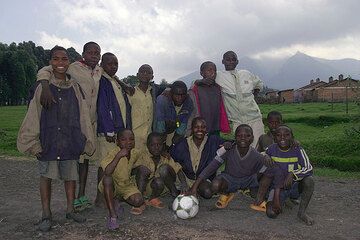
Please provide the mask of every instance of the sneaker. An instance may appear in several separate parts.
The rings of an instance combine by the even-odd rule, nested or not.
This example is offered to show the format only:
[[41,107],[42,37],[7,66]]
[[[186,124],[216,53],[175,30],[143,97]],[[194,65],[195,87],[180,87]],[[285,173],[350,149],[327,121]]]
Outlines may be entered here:
[[51,219],[49,218],[44,218],[42,219],[41,219],[39,223],[37,225],[37,229],[43,232],[47,232],[50,231],[51,227]]
[[109,230],[114,230],[118,229],[120,225],[118,221],[118,218],[116,217],[109,217],[108,216],[106,225]]
[[79,214],[80,213],[71,212],[70,213],[66,213],[66,219],[71,219],[76,222],[78,223],[82,223],[86,221],[86,218]]

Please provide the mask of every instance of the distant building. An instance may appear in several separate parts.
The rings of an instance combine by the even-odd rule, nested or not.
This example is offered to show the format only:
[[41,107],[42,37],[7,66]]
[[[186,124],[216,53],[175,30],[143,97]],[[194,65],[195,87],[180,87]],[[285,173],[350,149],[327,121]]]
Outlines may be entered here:
[[302,87],[294,91],[294,102],[312,102],[317,101],[315,91],[315,89],[321,86],[326,84],[326,82],[322,81],[318,78],[314,81],[315,80],[311,80],[309,84]]
[[282,90],[278,92],[278,95],[279,103],[293,103],[294,101],[294,89],[289,89],[285,90]]
[[278,92],[277,90],[275,91],[270,91],[266,93],[265,94],[265,102],[268,103],[278,103]]
[[360,85],[359,80],[357,80],[350,78],[343,78],[343,75],[339,75],[339,79],[338,80],[334,80],[329,78],[329,82],[326,84],[321,86],[316,89],[317,101],[330,102],[341,102],[346,101],[346,97],[350,102],[354,100],[359,96],[360,92]]

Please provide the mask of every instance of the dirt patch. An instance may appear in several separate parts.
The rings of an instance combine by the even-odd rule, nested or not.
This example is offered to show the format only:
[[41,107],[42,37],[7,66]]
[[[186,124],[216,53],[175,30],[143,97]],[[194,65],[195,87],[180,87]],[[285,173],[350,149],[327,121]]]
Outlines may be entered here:
[[[306,226],[296,218],[297,206],[292,209],[286,208],[283,214],[276,219],[268,219],[265,214],[253,211],[249,207],[251,199],[238,193],[227,209],[221,210],[214,210],[215,198],[208,200],[201,200],[199,213],[194,219],[188,220],[175,219],[171,210],[167,209],[160,210],[149,208],[140,216],[132,216],[129,212],[129,207],[124,203],[125,212],[121,219],[121,226],[118,231],[110,232],[105,227],[106,210],[93,207],[84,212],[88,222],[81,224],[76,224],[65,219],[65,206],[66,202],[63,184],[61,181],[53,181],[52,207],[54,226],[50,232],[45,234],[35,230],[34,224],[41,218],[41,206],[38,185],[38,178],[37,162],[33,160],[19,160],[0,157],[0,223],[0,239],[318,239],[360,239],[360,180],[330,180],[325,178],[315,177],[316,187],[308,212],[316,221],[315,225],[310,227]],[[96,168],[91,165],[87,192],[88,196],[95,197]],[[164,200],[166,204],[171,205],[171,200],[168,196]]]

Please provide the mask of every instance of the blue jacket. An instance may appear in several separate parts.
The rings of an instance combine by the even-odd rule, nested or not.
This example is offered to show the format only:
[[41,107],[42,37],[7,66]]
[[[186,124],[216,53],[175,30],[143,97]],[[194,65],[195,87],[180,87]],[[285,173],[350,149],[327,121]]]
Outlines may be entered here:
[[129,102],[128,98],[123,89],[121,89],[122,94],[124,98],[126,106],[126,126],[124,124],[120,108],[114,92],[113,86],[110,81],[104,76],[102,76],[99,83],[99,89],[97,103],[97,134],[102,133],[104,134],[113,132],[116,133],[120,130],[124,128],[131,129],[132,125],[131,124],[131,106]]
[[193,110],[193,102],[188,95],[185,100],[179,113],[177,114],[172,100],[165,96],[161,95],[157,97],[156,108],[156,116],[155,114],[156,123],[154,131],[161,133],[167,132],[166,131],[165,121],[170,121],[179,122],[179,124],[176,128],[175,132],[180,135],[185,135],[186,130],[189,119]]
[[[194,171],[192,166],[192,162],[190,156],[189,147],[186,138],[182,139],[175,145],[171,146],[170,150],[170,154],[172,158],[182,166],[182,170],[189,179],[195,180],[199,175],[206,167],[216,156],[216,151],[220,148],[219,145],[223,144],[224,140],[219,137],[220,136],[214,135],[209,136],[202,152],[200,161],[196,174]],[[208,178],[211,180],[217,175],[215,174]]]

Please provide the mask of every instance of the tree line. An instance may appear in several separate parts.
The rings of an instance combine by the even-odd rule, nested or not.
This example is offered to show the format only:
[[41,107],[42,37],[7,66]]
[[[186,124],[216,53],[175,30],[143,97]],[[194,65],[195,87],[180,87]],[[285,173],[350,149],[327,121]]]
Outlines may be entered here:
[[[29,41],[28,42],[6,44],[0,42],[0,106],[9,105],[19,105],[27,103],[30,88],[36,80],[36,74],[38,70],[45,66],[49,65],[50,56],[50,49],[45,49],[41,46],[36,46],[35,42]],[[81,55],[72,47],[67,49],[71,63],[80,59],[81,59]],[[130,75],[121,80],[123,80],[131,85],[135,85],[138,81],[135,75]],[[165,79],[162,79],[161,84],[168,85]]]
[[[9,45],[0,42],[0,105],[16,105],[25,104],[28,97],[28,90],[33,85],[36,80],[36,74],[39,69],[49,64],[50,55],[49,57],[50,49],[45,49],[41,46],[36,46],[34,42],[29,41],[17,44],[13,42]],[[69,53],[70,60],[72,61],[78,60],[82,56],[72,47],[67,49]]]

